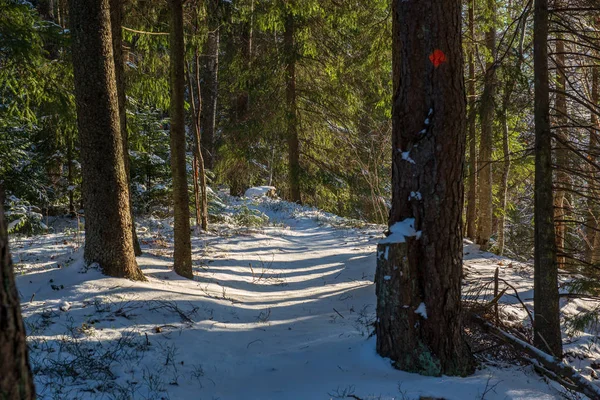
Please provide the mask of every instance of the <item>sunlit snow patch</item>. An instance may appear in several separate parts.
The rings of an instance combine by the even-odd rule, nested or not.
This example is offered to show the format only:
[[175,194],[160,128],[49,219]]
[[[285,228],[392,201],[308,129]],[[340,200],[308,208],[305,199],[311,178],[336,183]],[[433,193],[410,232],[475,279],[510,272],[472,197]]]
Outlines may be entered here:
[[421,234],[421,231],[416,231],[414,227],[415,222],[415,218],[408,218],[396,223],[389,228],[390,232],[389,236],[380,241],[380,244],[395,243],[403,243],[406,241],[406,237],[413,237],[420,238]]
[[246,190],[245,195],[245,197],[250,198],[260,197],[272,195],[275,195],[276,191],[276,188],[272,186],[261,186],[257,187],[252,187]]

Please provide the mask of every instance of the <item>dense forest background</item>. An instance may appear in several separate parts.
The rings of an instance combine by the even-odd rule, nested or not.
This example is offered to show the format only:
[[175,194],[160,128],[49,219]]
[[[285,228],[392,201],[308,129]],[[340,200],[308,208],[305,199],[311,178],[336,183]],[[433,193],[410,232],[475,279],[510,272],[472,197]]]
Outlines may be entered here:
[[[234,194],[242,195],[247,187],[263,184],[276,185],[288,198],[290,191],[287,144],[286,67],[291,56],[294,60],[300,168],[297,178],[304,202],[346,215],[384,223],[387,215],[385,197],[389,190],[389,163],[391,75],[390,26],[389,11],[386,2],[352,5],[303,2],[290,9],[281,3],[243,2],[185,3],[185,17],[187,66],[190,79],[194,79],[198,65],[202,92],[202,126],[205,161],[213,185],[228,184]],[[63,2],[38,5],[36,9],[24,4],[4,2],[2,29],[2,36],[10,39],[11,47],[2,49],[3,92],[2,127],[2,177],[9,193],[52,214],[79,210],[80,180],[67,14]],[[167,3],[127,2],[123,20],[128,125],[134,205],[138,212],[157,211],[166,205],[171,186],[169,163],[169,78],[168,69],[169,23]],[[289,13],[294,22],[294,42],[290,47],[284,39],[286,17]],[[188,132],[190,155],[193,141],[191,128]],[[207,18],[207,6],[216,8]]]

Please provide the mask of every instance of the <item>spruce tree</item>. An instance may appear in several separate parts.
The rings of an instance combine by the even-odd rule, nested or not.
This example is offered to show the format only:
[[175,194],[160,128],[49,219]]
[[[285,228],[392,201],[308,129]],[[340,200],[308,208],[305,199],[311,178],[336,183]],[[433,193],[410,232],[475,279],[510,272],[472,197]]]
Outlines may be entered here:
[[109,0],[69,0],[76,104],[81,153],[83,202],[85,214],[85,246],[84,257],[87,263],[98,263],[106,275],[139,280],[145,279],[135,260],[132,232],[129,191],[121,128],[112,44]]
[[174,230],[174,268],[176,273],[187,278],[193,279],[191,252],[189,199],[187,181],[185,119],[184,97],[185,91],[185,52],[183,26],[183,5],[182,0],[170,0],[171,19],[170,46],[171,111],[171,129],[170,133],[171,155],[171,166],[173,181]]

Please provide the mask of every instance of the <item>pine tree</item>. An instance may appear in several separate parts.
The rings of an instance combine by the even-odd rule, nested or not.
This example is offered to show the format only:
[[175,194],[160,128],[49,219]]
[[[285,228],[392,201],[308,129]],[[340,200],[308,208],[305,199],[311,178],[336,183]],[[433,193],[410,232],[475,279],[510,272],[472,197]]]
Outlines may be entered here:
[[427,375],[467,375],[473,372],[472,358],[462,336],[461,313],[462,237],[461,217],[463,201],[463,159],[465,152],[465,138],[466,119],[461,41],[461,0],[434,0],[411,2],[396,0],[393,4],[393,28],[394,74],[393,123],[392,208],[389,221],[391,235],[378,245],[378,261],[376,274],[377,312],[376,332],[378,353],[393,360],[397,368]]

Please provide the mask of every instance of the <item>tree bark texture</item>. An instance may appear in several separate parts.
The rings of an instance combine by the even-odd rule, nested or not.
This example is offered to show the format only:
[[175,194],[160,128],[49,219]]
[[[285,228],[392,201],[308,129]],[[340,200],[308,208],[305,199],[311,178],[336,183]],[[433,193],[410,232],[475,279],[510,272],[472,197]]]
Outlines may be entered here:
[[559,314],[559,304],[557,270],[557,252],[555,239],[552,167],[552,137],[549,120],[550,99],[549,95],[548,51],[547,47],[548,31],[548,0],[535,0],[534,7],[534,62],[535,96],[534,114],[535,126],[535,180],[534,213],[535,226],[534,231],[535,238],[534,267],[534,345],[543,350],[557,357],[562,357],[562,345]]
[[414,2],[395,0],[393,4],[393,35],[394,67],[392,186],[393,194],[389,225],[414,218],[415,237],[407,237],[405,243],[379,243],[376,278],[377,310],[376,332],[378,353],[393,360],[397,368],[428,375],[467,375],[473,371],[472,358],[462,335],[461,293],[463,180],[466,133],[466,119],[461,36],[461,2],[457,0],[433,0]]
[[191,250],[189,197],[188,192],[186,162],[186,145],[184,100],[185,90],[185,56],[183,22],[183,0],[170,0],[171,13],[170,52],[171,104],[171,126],[170,135],[171,157],[171,166],[173,181],[174,227],[174,268],[176,273],[187,278],[193,279]]
[[2,189],[0,186],[0,315],[0,372],[0,399],[11,400],[35,400],[35,388],[29,362],[25,328],[22,319],[19,298],[15,283],[13,266],[9,250],[7,231],[4,217]]
[[125,77],[124,61],[122,37],[123,0],[110,0],[112,40],[115,69],[119,114],[123,147],[124,162],[127,178],[127,184],[129,188],[131,220],[132,222],[132,233],[134,250],[135,256],[140,256],[142,253],[135,226],[135,221],[133,211],[133,204],[131,190],[130,163],[127,123],[126,108]]
[[138,280],[146,280],[136,262],[134,253],[127,173],[124,163],[123,144],[121,134],[110,19],[110,5],[108,0],[70,0],[70,16],[75,88],[83,182],[82,186],[85,215],[85,226],[86,238],[84,256],[87,263],[97,262],[107,275]]

